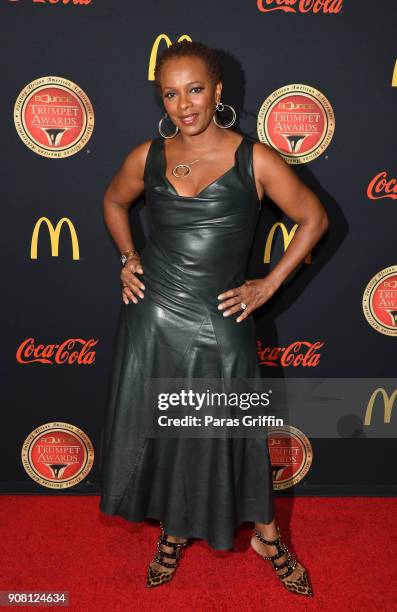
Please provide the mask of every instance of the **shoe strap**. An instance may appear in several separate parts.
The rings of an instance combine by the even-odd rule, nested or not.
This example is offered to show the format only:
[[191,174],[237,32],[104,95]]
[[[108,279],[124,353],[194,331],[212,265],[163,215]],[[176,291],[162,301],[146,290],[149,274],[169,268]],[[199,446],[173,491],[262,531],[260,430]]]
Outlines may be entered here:
[[277,547],[277,543],[280,543],[281,539],[281,535],[279,527],[277,526],[276,528],[278,533],[278,537],[274,540],[266,540],[255,528],[254,532],[255,536],[262,542],[268,545],[273,545]]
[[[276,575],[281,579],[283,579],[293,573],[293,572],[297,565],[298,561],[290,555],[287,559],[286,561],[279,565],[273,564],[273,566],[276,571]],[[286,568],[284,567],[288,567],[287,571],[280,574],[278,574],[276,570]]]
[[187,544],[187,541],[182,543],[172,542],[167,540],[167,536],[166,536],[163,523],[160,520],[160,529],[161,533],[160,534],[159,541],[165,545],[174,548],[181,548]]
[[167,557],[174,559],[178,559],[179,558],[180,550],[176,550],[173,552],[165,552],[161,547],[162,544],[159,540],[157,544],[157,549],[160,554]]
[[[264,559],[271,561],[273,567],[275,571],[277,576],[281,579],[283,579],[291,574],[294,570],[298,562],[291,554],[288,548],[281,539],[281,535],[279,527],[277,527],[277,531],[279,535],[278,539],[272,540],[267,540],[260,535],[256,530],[254,530],[255,536],[262,542],[266,544],[275,546],[278,552],[274,555],[270,556],[266,556],[262,555]],[[283,556],[284,554],[288,554],[286,560],[280,564],[276,564],[275,561]],[[277,570],[287,568],[289,569],[285,572],[279,574]]]
[[[157,549],[156,554],[155,552],[154,560],[158,562],[159,564],[164,566],[168,568],[174,568],[178,567],[180,557],[181,553],[181,550],[178,550],[172,553],[168,553],[164,551],[160,548],[160,542],[158,542]],[[174,559],[176,563],[169,563],[163,560],[166,558]]]
[[264,538],[255,530],[255,536],[262,542],[268,545],[276,546],[277,552],[275,555],[265,556],[262,557],[268,560],[275,560],[281,557],[285,552],[289,552],[287,547],[282,541],[280,536],[274,540],[267,540]]
[[155,561],[160,565],[169,568],[173,569],[177,567],[178,565],[178,563],[168,563],[163,560],[163,558],[158,556],[157,553],[154,556],[153,561]]
[[263,558],[265,559],[273,562],[273,561],[278,559],[282,557],[287,551],[284,549],[280,550],[279,551],[279,552],[274,555],[270,556],[266,556],[262,555]]
[[159,538],[159,542],[164,545],[176,549],[180,549],[185,546],[186,546],[187,542],[180,543],[168,541],[166,538],[166,536],[162,536]]
[[[153,560],[164,567],[175,569],[178,565],[178,561],[180,557],[183,547],[186,546],[187,542],[179,543],[168,541],[164,533],[163,527],[161,525],[161,535],[158,539],[157,546],[157,550]],[[161,547],[163,545],[171,548],[174,550],[172,552],[168,552],[164,551]],[[174,559],[175,563],[169,563],[164,560],[164,558]]]

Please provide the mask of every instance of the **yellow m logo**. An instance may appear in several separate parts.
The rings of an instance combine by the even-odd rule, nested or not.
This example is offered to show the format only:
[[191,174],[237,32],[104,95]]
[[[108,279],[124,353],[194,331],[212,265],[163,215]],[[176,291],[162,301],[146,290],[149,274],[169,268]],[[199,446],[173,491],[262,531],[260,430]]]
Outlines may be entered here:
[[397,60],[396,60],[393,73],[392,80],[392,87],[397,87]]
[[390,424],[392,412],[394,401],[397,395],[397,389],[394,390],[390,397],[387,395],[386,391],[382,388],[377,388],[372,394],[368,403],[365,414],[364,425],[370,425],[371,423],[373,409],[374,403],[379,393],[383,397],[384,409],[384,423]]
[[[150,56],[148,72],[148,80],[154,81],[154,72],[157,59],[158,49],[161,41],[164,40],[169,48],[172,44],[170,38],[165,34],[160,34],[156,39],[153,44]],[[178,38],[178,42],[184,40],[192,41],[191,37],[187,35],[182,35]]]
[[[278,229],[280,229],[282,233],[284,245],[284,251],[286,251],[289,245],[295,234],[298,224],[295,224],[289,232],[283,222],[276,222],[272,227],[268,235],[265,245],[263,263],[270,263],[271,251],[275,234]],[[311,263],[311,254],[309,253],[305,258],[305,263]]]
[[51,244],[51,252],[52,256],[58,256],[59,250],[59,239],[61,228],[65,222],[68,226],[72,242],[72,248],[73,260],[79,260],[79,248],[77,235],[73,223],[68,218],[64,217],[59,220],[55,228],[50,220],[46,217],[40,217],[36,223],[32,234],[31,249],[31,259],[37,259],[37,246],[39,233],[42,223],[45,222],[49,231]]

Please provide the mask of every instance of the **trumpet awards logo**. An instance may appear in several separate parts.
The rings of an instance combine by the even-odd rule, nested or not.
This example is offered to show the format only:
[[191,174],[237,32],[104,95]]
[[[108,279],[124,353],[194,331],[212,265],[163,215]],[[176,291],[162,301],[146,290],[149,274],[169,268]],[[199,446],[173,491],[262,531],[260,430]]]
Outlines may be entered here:
[[280,427],[268,427],[268,445],[272,469],[273,481],[273,489],[276,490],[286,489],[300,482],[306,475],[309,470],[312,463],[313,455],[312,447],[308,438],[302,431],[292,426],[285,425]]
[[23,466],[30,477],[45,488],[62,489],[71,487],[77,484],[87,477],[92,467],[94,460],[94,450],[91,441],[83,431],[71,424],[60,422],[43,424],[31,432],[23,443],[21,455]]
[[397,179],[393,177],[394,178],[389,178],[386,171],[381,171],[371,180],[368,186],[367,190],[367,194],[368,198],[373,200],[385,198],[389,198],[397,201]]
[[[157,59],[158,51],[160,43],[164,41],[169,48],[172,44],[172,42],[168,35],[164,34],[158,35],[153,44],[151,52],[149,61],[148,74],[148,80],[153,81],[155,76],[155,67]],[[191,36],[185,34],[180,36],[177,40],[178,42],[185,40],[192,42]]]
[[362,306],[365,317],[367,321],[374,329],[380,333],[391,336],[397,336],[397,266],[391,266],[378,272],[369,282],[364,291],[362,302]]
[[24,144],[37,154],[51,158],[64,158],[78,153],[88,142],[93,132],[94,122],[94,114],[92,105],[86,94],[78,85],[67,79],[55,76],[45,76],[27,84],[17,97],[14,108],[14,121],[17,132]]
[[343,0],[257,0],[257,6],[259,11],[266,12],[281,11],[285,13],[306,13],[311,12],[315,14],[320,12],[326,14],[336,14],[340,13],[343,7]]
[[300,84],[291,84],[283,87],[272,93],[263,103],[259,111],[257,119],[257,129],[259,140],[276,149],[289,164],[299,164],[309,162],[323,153],[331,142],[335,129],[335,119],[333,109],[328,99],[319,91],[308,85]]
[[31,259],[37,259],[38,255],[38,241],[40,229],[42,224],[45,223],[50,237],[51,249],[51,254],[53,257],[57,257],[59,253],[59,245],[60,233],[63,226],[65,224],[69,230],[72,244],[72,254],[73,260],[78,260],[80,259],[78,238],[77,233],[73,224],[68,218],[64,217],[59,220],[55,228],[51,221],[46,217],[43,216],[38,219],[34,227],[32,235],[30,255]]

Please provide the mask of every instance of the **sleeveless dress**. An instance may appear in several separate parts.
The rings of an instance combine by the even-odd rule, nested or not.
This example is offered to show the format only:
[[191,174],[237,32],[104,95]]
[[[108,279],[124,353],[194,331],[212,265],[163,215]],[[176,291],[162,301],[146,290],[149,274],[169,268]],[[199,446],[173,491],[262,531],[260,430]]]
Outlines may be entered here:
[[270,523],[274,517],[273,483],[266,435],[253,438],[149,438],[144,435],[144,378],[213,378],[226,380],[233,377],[261,378],[257,360],[255,325],[252,315],[236,324],[237,313],[224,318],[218,307],[218,294],[244,283],[249,254],[260,210],[253,172],[253,141],[244,135],[235,153],[235,165],[193,197],[180,196],[165,175],[164,139],[158,137],[152,140],[146,160],[144,177],[145,195],[151,232],[141,255],[145,297],[136,303],[122,304],[115,339],[102,449],[100,510],[109,515],[119,515],[130,521],[140,522],[150,518],[162,521],[167,535],[205,539],[212,548],[222,550],[232,549],[235,529],[244,521]]

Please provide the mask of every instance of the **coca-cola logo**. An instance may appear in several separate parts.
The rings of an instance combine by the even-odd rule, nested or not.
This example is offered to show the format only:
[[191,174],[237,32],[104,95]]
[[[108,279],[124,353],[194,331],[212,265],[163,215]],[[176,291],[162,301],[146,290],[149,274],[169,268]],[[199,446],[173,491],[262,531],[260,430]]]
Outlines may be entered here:
[[95,361],[96,351],[91,349],[99,342],[93,338],[86,340],[79,338],[70,338],[59,344],[46,344],[36,343],[34,338],[28,338],[19,345],[16,354],[16,358],[18,362],[24,364],[37,362],[43,364],[92,365]]
[[[53,5],[58,4],[69,5],[67,4],[74,5],[79,5],[81,6],[88,5],[92,4],[92,0],[30,0],[34,3],[41,4],[46,4]],[[19,2],[19,0],[8,0],[11,2]]]
[[343,0],[257,0],[257,7],[259,11],[266,13],[276,11],[281,11],[285,13],[302,13],[304,14],[310,12],[315,13],[332,14],[336,14],[340,13],[343,7]]
[[315,342],[303,341],[295,341],[285,347],[263,347],[262,341],[257,340],[257,352],[259,364],[262,365],[274,367],[280,366],[285,367],[291,366],[296,367],[314,367],[319,364],[321,355],[318,351],[323,347],[325,343],[320,341]]
[[397,178],[388,178],[387,171],[382,171],[377,174],[371,181],[368,186],[367,190],[367,194],[368,198],[374,200],[384,198],[397,199]]

